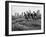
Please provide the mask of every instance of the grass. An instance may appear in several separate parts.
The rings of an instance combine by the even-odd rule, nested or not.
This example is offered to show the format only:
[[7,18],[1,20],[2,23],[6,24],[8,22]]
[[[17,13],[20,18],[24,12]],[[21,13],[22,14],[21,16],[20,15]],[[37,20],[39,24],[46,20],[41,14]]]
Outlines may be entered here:
[[[19,18],[21,17],[12,17],[12,31],[17,31],[28,30],[36,30],[41,29],[41,19],[36,20],[30,19],[27,20],[23,17]],[[13,20],[13,18],[14,18],[14,19]]]

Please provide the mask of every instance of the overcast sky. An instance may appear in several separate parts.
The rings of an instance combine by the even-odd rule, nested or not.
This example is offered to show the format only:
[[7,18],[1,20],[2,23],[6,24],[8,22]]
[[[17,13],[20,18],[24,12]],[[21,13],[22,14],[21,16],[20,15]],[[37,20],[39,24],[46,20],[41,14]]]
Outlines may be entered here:
[[12,15],[16,15],[14,14],[17,13],[22,14],[20,13],[25,12],[31,10],[32,13],[34,11],[37,12],[37,10],[40,10],[40,14],[42,9],[43,8],[36,6],[22,6],[12,5],[11,8]]

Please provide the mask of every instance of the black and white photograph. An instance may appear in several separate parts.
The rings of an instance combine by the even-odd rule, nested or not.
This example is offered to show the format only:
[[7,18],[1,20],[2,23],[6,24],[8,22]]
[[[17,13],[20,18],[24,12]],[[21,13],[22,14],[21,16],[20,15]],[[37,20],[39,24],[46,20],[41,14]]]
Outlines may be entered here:
[[11,10],[12,16],[11,14],[12,19],[11,17],[12,21],[12,31],[16,31],[29,30],[37,30],[41,29],[41,15],[40,11],[41,7],[31,6],[21,6],[17,5],[19,6],[15,5],[13,5],[11,6]]
[[[7,23],[8,29],[8,35],[12,35],[13,33],[13,35],[18,34],[30,34],[28,33],[33,34],[34,34],[37,33],[35,34],[40,33],[44,33],[44,20],[45,16],[44,15],[45,11],[44,7],[45,9],[44,5],[46,4],[42,3],[35,3],[31,2],[33,3],[29,2],[20,2],[14,1],[16,2],[13,1],[11,2],[6,2],[6,10],[7,8],[6,12],[8,12],[7,17],[8,15],[7,21],[8,19],[8,25]],[[6,32],[7,32],[7,31],[6,30]]]

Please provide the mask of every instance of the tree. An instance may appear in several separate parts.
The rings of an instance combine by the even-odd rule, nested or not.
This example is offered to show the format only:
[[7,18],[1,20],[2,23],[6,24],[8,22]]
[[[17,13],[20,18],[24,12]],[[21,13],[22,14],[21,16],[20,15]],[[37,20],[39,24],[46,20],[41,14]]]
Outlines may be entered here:
[[26,13],[24,12],[25,19],[29,20],[28,19],[28,17]]

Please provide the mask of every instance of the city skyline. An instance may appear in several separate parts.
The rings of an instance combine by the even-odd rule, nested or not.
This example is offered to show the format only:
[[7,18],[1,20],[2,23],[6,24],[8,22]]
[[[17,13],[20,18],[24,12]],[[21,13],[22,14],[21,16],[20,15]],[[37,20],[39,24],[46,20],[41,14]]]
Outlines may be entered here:
[[42,8],[38,7],[39,8],[35,7],[37,8],[33,7],[25,7],[21,6],[23,7],[17,6],[12,5],[11,7],[12,9],[11,8],[12,15],[16,15],[14,14],[17,13],[22,14],[20,13],[25,12],[31,10],[31,14],[33,11],[37,12],[37,10],[40,10],[40,14],[42,12]]

